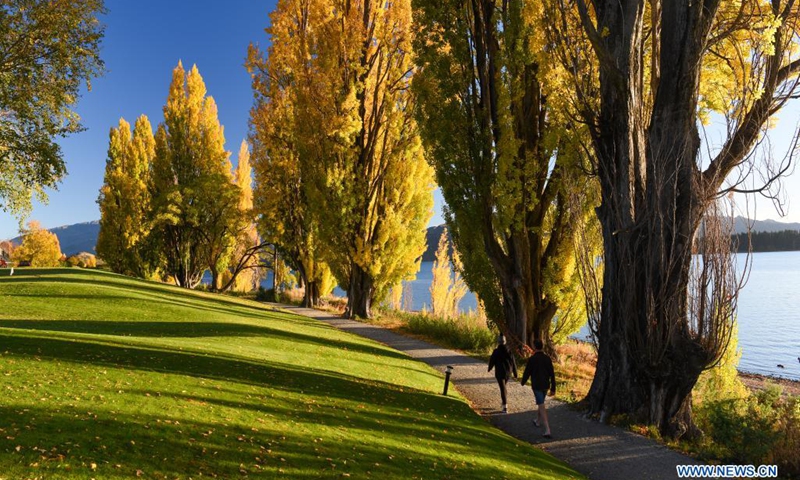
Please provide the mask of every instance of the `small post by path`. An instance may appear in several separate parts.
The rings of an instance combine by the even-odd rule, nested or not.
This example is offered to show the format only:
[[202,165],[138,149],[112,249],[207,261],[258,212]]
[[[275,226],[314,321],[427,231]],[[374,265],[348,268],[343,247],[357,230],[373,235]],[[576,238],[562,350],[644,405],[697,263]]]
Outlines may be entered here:
[[444,386],[443,395],[446,396],[448,391],[450,377],[453,369],[453,367],[449,365],[446,367],[445,378],[445,382]]

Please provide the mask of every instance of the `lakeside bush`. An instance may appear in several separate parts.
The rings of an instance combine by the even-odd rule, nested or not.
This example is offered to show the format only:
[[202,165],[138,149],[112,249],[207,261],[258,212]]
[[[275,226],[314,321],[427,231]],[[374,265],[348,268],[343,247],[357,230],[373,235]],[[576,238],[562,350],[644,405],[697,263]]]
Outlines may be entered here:
[[743,464],[776,464],[781,475],[793,478],[800,477],[800,458],[797,454],[800,450],[800,398],[783,396],[781,388],[777,386],[772,386],[762,391],[755,392],[746,397],[716,401],[704,402],[696,411],[697,424],[704,430],[705,438],[696,446],[701,456],[724,462]]
[[[438,344],[445,347],[466,351],[480,355],[487,355],[495,345],[497,332],[489,328],[486,323],[480,316],[473,314],[461,314],[452,318],[438,318],[426,312],[409,313],[400,311],[387,311],[382,315],[390,320],[396,320],[400,327],[408,332],[426,337]],[[382,319],[384,323],[388,319]]]

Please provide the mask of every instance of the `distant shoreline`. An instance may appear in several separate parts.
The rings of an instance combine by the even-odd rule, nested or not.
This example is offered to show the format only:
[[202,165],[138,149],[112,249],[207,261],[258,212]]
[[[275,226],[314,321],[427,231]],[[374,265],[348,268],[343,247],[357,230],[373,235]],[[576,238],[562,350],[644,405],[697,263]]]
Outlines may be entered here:
[[783,388],[784,394],[792,396],[800,396],[800,380],[795,380],[782,377],[767,375],[750,373],[739,371],[739,377],[746,386],[752,390],[761,390],[765,389],[768,383],[778,385]]

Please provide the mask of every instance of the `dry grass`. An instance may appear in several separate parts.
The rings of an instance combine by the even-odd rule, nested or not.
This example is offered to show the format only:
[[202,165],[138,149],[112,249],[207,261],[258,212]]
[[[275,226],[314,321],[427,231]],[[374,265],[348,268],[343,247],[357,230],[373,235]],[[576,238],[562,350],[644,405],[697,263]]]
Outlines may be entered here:
[[558,386],[556,398],[571,403],[579,402],[587,395],[593,379],[597,361],[597,355],[592,345],[586,342],[570,339],[564,344],[556,347],[559,361],[554,364]]

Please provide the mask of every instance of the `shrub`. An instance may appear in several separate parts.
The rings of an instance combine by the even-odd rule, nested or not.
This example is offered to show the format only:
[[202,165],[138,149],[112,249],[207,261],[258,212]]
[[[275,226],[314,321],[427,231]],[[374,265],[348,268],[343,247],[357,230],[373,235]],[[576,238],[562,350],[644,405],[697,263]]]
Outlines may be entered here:
[[706,438],[700,448],[701,454],[726,462],[745,464],[777,464],[782,476],[800,476],[800,460],[796,454],[800,449],[800,400],[796,397],[790,398],[782,397],[780,387],[773,386],[761,391],[753,393],[748,397],[706,402],[697,409],[697,421],[706,434]]
[[729,343],[719,362],[712,368],[703,372],[697,382],[693,390],[693,400],[695,405],[705,402],[710,402],[748,397],[749,392],[740,379],[737,367],[741,356],[741,351],[738,347],[738,328],[735,324]]
[[271,288],[265,290],[263,286],[259,286],[256,294],[255,299],[258,301],[271,302],[275,302],[275,291]]
[[436,343],[452,348],[483,354],[487,354],[494,347],[497,333],[491,330],[483,323],[474,316],[466,315],[460,315],[454,318],[443,319],[434,317],[425,313],[409,313],[393,312],[403,319],[407,329],[411,332],[430,338]]

